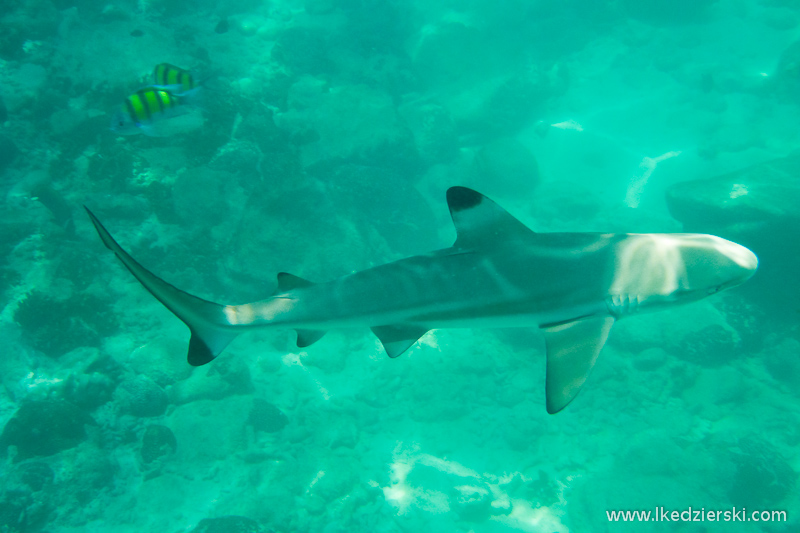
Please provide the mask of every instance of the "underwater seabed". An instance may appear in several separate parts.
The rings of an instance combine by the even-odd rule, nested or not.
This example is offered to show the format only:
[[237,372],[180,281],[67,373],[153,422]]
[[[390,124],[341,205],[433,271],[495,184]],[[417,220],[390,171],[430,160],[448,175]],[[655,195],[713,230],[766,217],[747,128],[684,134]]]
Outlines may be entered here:
[[[794,532],[799,528],[800,344],[797,339],[798,157],[785,158],[800,146],[799,16],[789,0],[623,0],[619,2],[354,2],[326,0],[184,4],[173,0],[127,0],[108,5],[81,0],[13,0],[0,16],[0,283],[1,294],[0,529],[3,533],[140,532],[179,533],[497,532],[574,533],[691,531]],[[178,287],[214,301],[243,302],[270,295],[275,273],[284,269],[317,282],[451,244],[454,236],[443,193],[455,184],[485,192],[535,231],[712,232],[752,248],[761,261],[758,274],[740,288],[679,309],[619,321],[582,393],[555,417],[545,413],[543,340],[536,330],[435,330],[399,358],[390,360],[370,331],[332,331],[308,350],[297,351],[293,332],[254,332],[241,336],[215,362],[195,369],[186,364],[187,329],[141,288],[99,242],[79,205],[92,207],[141,262]],[[171,137],[117,137],[108,131],[111,114],[165,60],[209,79],[203,128]],[[786,510],[789,523],[612,523],[607,511],[683,510]]]
[[[704,353],[697,345],[715,335],[714,346],[734,346],[738,336],[712,304],[699,303],[677,311],[620,321],[583,392],[567,410],[553,417],[544,413],[544,349],[537,333],[520,330],[436,330],[396,361],[385,358],[377,341],[366,332],[333,332],[308,351],[286,353],[290,334],[247,335],[211,364],[190,371],[182,359],[184,328],[168,323],[154,331],[143,324],[108,339],[103,350],[128,371],[112,403],[96,410],[85,434],[59,454],[21,463],[10,462],[3,484],[28,488],[19,497],[32,499],[42,514],[58,515],[59,532],[100,528],[110,531],[182,531],[208,517],[239,514],[279,531],[527,531],[531,532],[616,531],[606,518],[605,510],[739,506],[788,509],[789,516],[798,511],[794,469],[780,457],[790,457],[799,434],[790,422],[799,415],[794,393],[771,376],[759,353]],[[44,390],[69,377],[39,369],[21,385]],[[38,490],[31,487],[31,463],[48,473]],[[161,400],[146,391],[153,382],[163,385],[167,396]],[[159,312],[156,304],[143,301],[142,315]],[[88,349],[64,357],[102,358]],[[637,524],[637,531],[657,531],[661,524]],[[743,531],[762,531],[758,524],[739,524]]]

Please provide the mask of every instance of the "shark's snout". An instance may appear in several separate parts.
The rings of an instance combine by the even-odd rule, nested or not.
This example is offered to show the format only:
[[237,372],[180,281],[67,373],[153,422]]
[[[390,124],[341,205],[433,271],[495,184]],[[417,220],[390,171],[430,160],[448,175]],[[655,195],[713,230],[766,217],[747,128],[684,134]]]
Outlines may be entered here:
[[758,267],[758,258],[751,250],[746,247],[730,241],[727,241],[728,246],[725,254],[741,268],[742,281],[749,279],[756,271]]

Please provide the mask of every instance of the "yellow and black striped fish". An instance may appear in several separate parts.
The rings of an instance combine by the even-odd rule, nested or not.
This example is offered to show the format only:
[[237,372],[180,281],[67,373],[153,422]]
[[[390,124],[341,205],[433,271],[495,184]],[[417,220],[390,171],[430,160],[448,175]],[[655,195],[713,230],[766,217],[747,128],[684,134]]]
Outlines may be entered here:
[[202,117],[193,101],[196,90],[178,94],[157,86],[151,86],[140,89],[126,98],[112,119],[111,130],[120,135],[131,135],[141,133],[153,136],[163,136],[172,133],[172,128],[165,128],[168,122],[181,115],[195,114],[197,120],[191,122],[193,126],[202,125]]
[[195,86],[194,80],[191,74],[188,70],[166,63],[161,63],[154,68],[154,78],[156,86],[174,88],[181,92],[185,92],[193,90]]
[[167,91],[153,87],[148,87],[139,90],[125,99],[124,104],[129,115],[136,120],[140,122],[144,122],[151,119],[155,116],[173,110],[180,105],[180,97],[173,94]]

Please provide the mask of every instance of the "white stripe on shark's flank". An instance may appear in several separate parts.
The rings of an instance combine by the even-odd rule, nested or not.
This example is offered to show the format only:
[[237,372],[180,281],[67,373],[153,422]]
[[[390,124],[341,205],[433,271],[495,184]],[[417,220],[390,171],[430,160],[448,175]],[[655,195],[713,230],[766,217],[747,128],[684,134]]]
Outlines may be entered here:
[[681,240],[676,236],[666,234],[652,234],[648,235],[632,235],[619,246],[619,251],[616,255],[616,267],[610,291],[611,295],[664,295],[671,294],[686,284],[686,272],[680,253]]
[[121,248],[90,211],[90,217],[102,240],[145,287],[191,329],[188,359],[192,365],[206,364],[218,355],[236,335],[247,329],[283,327],[296,329],[300,348],[318,341],[329,328],[369,327],[392,358],[401,354],[430,329],[449,327],[542,327],[547,345],[547,410],[554,414],[574,399],[587,378],[615,320],[631,313],[697,300],[715,292],[744,282],[755,272],[758,262],[753,252],[739,245],[714,236],[687,234],[643,234],[535,233],[486,197],[465,187],[452,187],[446,196],[458,237],[452,247],[368,269],[325,283],[314,283],[284,272],[278,275],[278,291],[268,299],[242,305],[221,305],[206,301],[175,288],[145,269]]

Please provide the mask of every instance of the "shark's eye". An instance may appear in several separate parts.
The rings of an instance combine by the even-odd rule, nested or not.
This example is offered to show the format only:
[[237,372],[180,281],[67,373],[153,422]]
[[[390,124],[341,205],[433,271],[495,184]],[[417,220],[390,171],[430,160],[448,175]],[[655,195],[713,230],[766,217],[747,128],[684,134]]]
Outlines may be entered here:
[[712,287],[708,289],[707,294],[710,295],[714,294],[720,291],[721,288],[717,286],[718,287]]

